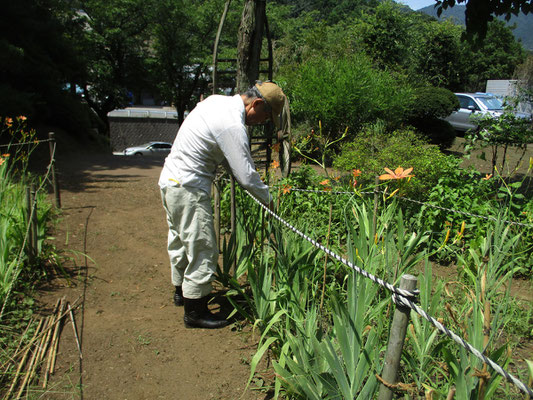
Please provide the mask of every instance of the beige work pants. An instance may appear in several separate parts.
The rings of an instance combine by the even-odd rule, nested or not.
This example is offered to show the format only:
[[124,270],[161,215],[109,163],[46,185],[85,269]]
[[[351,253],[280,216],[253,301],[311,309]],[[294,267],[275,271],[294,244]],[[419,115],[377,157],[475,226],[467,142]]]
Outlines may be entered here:
[[167,247],[171,266],[171,277],[173,286],[182,286],[184,298],[195,299],[202,298],[210,293],[212,289],[211,282],[215,279],[215,275],[218,258],[218,251],[214,229],[210,195],[203,191],[195,188],[170,186],[161,189],[162,202],[167,215],[167,222],[169,227]]

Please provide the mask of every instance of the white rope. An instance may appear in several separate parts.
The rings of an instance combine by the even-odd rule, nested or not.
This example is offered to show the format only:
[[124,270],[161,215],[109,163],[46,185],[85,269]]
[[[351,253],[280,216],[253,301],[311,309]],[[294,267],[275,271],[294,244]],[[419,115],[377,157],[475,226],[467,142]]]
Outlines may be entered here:
[[394,293],[409,297],[417,297],[419,292],[418,290],[411,291],[399,288],[375,276],[340,256],[313,239],[303,233],[272,211],[251,194],[247,190],[246,192],[249,196],[272,216],[288,228],[309,242],[317,248],[323,251],[331,257],[352,269],[358,273],[370,279],[376,283],[387,288]]
[[21,146],[26,145],[43,143],[53,141],[55,141],[55,139],[42,139],[44,140],[39,140],[28,142],[13,143],[5,145],[0,145],[0,148],[9,148],[15,146]]
[[393,292],[393,300],[397,305],[408,307],[424,318],[433,325],[440,331],[470,352],[483,362],[489,365],[499,374],[519,388],[524,393],[533,396],[533,390],[504,369],[455,333],[451,331],[427,313],[410,299],[418,297],[419,291],[409,291],[394,286],[378,278],[341,257],[325,247],[313,239],[301,232],[268,208],[246,190],[246,192],[249,196],[272,216],[288,228],[333,258],[349,267],[358,273],[368,278]]

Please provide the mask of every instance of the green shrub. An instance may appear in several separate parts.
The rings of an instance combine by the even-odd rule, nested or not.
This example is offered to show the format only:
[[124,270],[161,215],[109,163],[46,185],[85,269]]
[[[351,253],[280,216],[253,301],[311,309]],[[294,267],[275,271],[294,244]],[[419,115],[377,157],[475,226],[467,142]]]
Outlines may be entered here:
[[353,135],[362,124],[372,122],[380,118],[393,125],[400,123],[411,103],[411,88],[399,78],[395,77],[391,74],[376,70],[366,56],[360,54],[356,54],[337,59],[314,58],[304,62],[282,79],[285,83],[284,88],[288,95],[291,102],[291,115],[295,123],[305,122],[316,129],[321,120],[325,135],[333,139],[342,135],[345,129],[349,126],[349,135]]
[[456,96],[450,91],[444,88],[430,87],[420,87],[415,89],[414,101],[408,114],[408,122],[429,139],[431,143],[446,148],[452,145],[456,135],[456,132],[448,122],[441,119],[449,115],[460,107]]
[[452,156],[444,155],[436,146],[428,145],[426,139],[407,129],[395,131],[389,134],[385,130],[382,122],[365,127],[352,142],[344,145],[340,155],[334,162],[334,167],[347,171],[358,168],[363,173],[359,178],[360,183],[373,183],[376,176],[381,175],[385,167],[393,169],[399,166],[406,168],[412,167],[415,176],[408,186],[408,193],[409,197],[422,198],[438,181],[439,177],[456,168],[459,162]]

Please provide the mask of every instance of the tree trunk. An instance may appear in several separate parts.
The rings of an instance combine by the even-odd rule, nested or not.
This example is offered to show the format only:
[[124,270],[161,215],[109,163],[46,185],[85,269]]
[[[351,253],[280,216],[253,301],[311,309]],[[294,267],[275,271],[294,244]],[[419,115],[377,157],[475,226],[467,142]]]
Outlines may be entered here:
[[253,85],[258,78],[259,74],[259,67],[265,17],[265,12],[266,0],[245,0],[241,23],[239,29],[238,53],[237,58],[237,67],[236,88],[239,93],[243,92],[249,87]]

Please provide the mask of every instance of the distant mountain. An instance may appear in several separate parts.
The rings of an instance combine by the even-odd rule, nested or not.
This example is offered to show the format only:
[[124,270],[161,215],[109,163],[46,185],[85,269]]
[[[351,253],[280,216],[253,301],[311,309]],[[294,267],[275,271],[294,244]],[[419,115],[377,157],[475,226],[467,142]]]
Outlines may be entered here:
[[[533,14],[526,15],[522,14],[518,16],[512,16],[507,25],[511,27],[516,24],[516,27],[513,31],[515,38],[522,43],[523,46],[526,50],[533,51]],[[465,25],[465,13],[466,5],[456,5],[443,11],[440,18],[437,17],[437,9],[432,5],[418,10],[418,11],[429,15],[441,20],[450,18],[459,24]],[[503,17],[500,20],[505,21]]]

